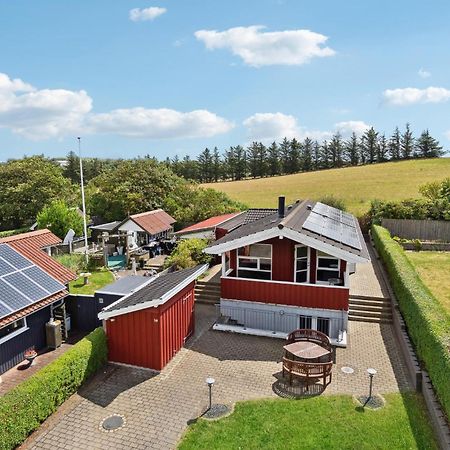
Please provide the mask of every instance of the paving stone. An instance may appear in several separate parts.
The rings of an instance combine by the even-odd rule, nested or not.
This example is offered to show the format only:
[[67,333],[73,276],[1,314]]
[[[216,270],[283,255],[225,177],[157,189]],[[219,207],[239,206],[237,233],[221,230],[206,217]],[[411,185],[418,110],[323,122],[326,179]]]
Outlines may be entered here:
[[[208,390],[204,379],[211,375],[217,380],[213,388],[213,402],[231,406],[235,401],[272,397],[276,397],[273,387],[281,373],[282,340],[211,331],[210,327],[215,319],[216,309],[211,305],[196,305],[196,334],[159,375],[147,370],[111,365],[81,389],[65,410],[59,410],[25,443],[24,448],[54,449],[60,437],[72,449],[85,445],[89,448],[111,450],[119,448],[148,448],[166,449],[175,448],[187,425],[188,420],[198,417],[205,409],[208,403]],[[349,322],[349,346],[345,349],[337,349],[332,381],[323,395],[339,394],[366,395],[368,388],[367,368],[374,367],[378,372],[374,379],[374,393],[385,393],[411,389],[407,380],[405,364],[397,346],[391,325],[359,322]],[[113,414],[121,414],[127,419],[123,428],[110,432],[99,430],[101,420]],[[354,374],[345,374],[340,369],[345,366],[354,368]]]

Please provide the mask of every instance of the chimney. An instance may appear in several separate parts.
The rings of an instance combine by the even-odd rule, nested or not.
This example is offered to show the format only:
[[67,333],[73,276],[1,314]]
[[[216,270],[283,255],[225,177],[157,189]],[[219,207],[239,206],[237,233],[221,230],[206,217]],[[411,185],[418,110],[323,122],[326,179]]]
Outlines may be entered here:
[[278,203],[278,217],[280,218],[284,218],[285,216],[285,197],[283,196],[279,196]]

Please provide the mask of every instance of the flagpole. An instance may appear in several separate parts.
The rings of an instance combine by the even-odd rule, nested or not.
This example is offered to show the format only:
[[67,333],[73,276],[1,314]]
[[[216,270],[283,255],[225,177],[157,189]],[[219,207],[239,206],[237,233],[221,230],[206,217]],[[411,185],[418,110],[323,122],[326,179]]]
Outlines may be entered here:
[[84,189],[83,170],[81,152],[81,139],[82,138],[78,137],[78,148],[79,152],[80,170],[81,193],[82,197],[83,222],[84,228],[85,251],[85,255],[86,263],[87,265],[89,260],[88,255],[88,245],[87,230],[86,213],[85,198]]

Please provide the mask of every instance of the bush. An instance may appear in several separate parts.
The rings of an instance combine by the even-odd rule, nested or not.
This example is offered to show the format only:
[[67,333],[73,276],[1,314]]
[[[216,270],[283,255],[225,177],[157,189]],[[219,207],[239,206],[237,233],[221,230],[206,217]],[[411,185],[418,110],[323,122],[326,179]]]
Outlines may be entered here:
[[326,195],[321,198],[318,201],[332,207],[339,209],[343,211],[346,211],[346,206],[344,200],[340,198],[338,198],[332,195]]
[[409,334],[416,348],[418,354],[430,376],[435,389],[446,414],[450,418],[450,316],[439,302],[425,286],[399,244],[392,239],[388,231],[380,226],[372,225],[372,231],[375,245],[386,266],[403,316],[407,325]]
[[12,449],[22,443],[31,432],[38,428],[41,423],[48,417],[69,397],[79,388],[86,379],[104,365],[107,359],[107,345],[105,333],[102,328],[97,328],[65,353],[5,395],[0,398],[0,450]]
[[165,262],[165,268],[174,265],[179,269],[183,269],[191,267],[194,267],[199,264],[209,264],[212,258],[210,255],[203,253],[204,248],[208,245],[208,241],[204,239],[191,238],[193,239],[185,239],[180,241],[170,256]]

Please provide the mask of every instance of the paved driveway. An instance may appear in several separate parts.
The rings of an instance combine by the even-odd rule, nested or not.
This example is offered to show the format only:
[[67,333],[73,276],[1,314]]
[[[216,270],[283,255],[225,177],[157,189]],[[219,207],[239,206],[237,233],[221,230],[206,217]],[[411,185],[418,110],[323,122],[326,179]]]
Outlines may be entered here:
[[[200,304],[196,308],[197,322],[197,332],[188,344],[188,348],[183,348],[163,371],[157,375],[147,370],[111,365],[69,400],[25,443],[24,448],[67,449],[83,449],[174,448],[190,420],[201,414],[207,404],[207,388],[204,381],[207,376],[212,376],[216,379],[213,402],[231,404],[239,400],[266,397],[275,397],[280,386],[279,375],[283,341],[273,339],[217,332],[210,329],[215,317],[215,307]],[[378,371],[375,381],[375,390],[379,392],[392,392],[409,388],[400,354],[396,348],[390,325],[367,324],[351,322],[349,331],[350,339],[348,349],[338,349],[332,384],[327,389],[325,394],[342,393],[356,394],[367,392],[367,377],[365,370],[369,367],[375,367]],[[112,414],[122,414],[126,420],[125,426],[113,432],[107,432],[99,429],[100,421]],[[344,365],[354,368],[354,373],[348,376],[340,370]]]

